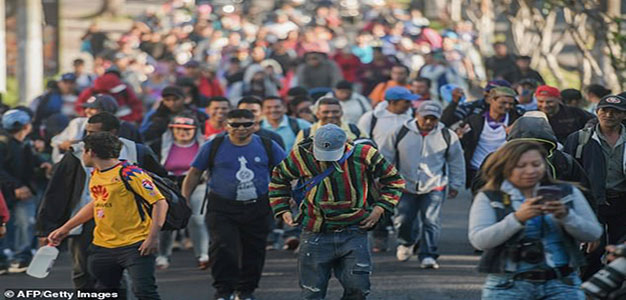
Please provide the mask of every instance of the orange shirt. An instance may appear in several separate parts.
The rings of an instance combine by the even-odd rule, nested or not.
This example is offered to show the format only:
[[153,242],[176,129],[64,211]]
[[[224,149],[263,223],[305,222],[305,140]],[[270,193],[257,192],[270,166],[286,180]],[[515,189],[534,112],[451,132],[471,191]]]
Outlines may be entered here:
[[[370,94],[369,97],[371,99],[372,103],[372,107],[376,107],[377,104],[385,100],[384,97],[385,91],[389,88],[396,86],[398,86],[397,82],[393,81],[394,80],[390,80],[388,81],[379,83]],[[403,86],[407,88],[409,90],[411,85],[407,84]]]

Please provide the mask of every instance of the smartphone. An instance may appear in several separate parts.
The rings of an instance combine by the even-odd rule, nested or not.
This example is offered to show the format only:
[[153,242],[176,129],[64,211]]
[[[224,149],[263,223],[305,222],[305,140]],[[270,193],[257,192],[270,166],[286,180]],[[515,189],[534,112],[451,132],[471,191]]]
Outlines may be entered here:
[[541,196],[542,198],[535,203],[537,204],[544,204],[545,202],[554,201],[559,201],[562,197],[562,189],[557,186],[552,185],[549,185],[545,186],[540,186],[537,191],[537,196]]

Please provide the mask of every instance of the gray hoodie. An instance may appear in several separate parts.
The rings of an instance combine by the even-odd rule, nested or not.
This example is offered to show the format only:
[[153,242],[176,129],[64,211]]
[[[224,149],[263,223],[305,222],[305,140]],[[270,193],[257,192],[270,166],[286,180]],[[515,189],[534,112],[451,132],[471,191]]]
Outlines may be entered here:
[[376,106],[373,111],[370,111],[364,114],[360,119],[357,125],[361,131],[369,135],[372,122],[372,115],[376,116],[377,120],[373,133],[370,137],[375,142],[378,144],[383,143],[385,138],[392,132],[406,121],[412,119],[411,110],[407,110],[404,114],[395,114],[387,110],[388,105],[388,101],[383,101]]
[[[399,164],[399,171],[406,182],[406,191],[417,194],[426,194],[439,187],[450,185],[454,190],[461,190],[465,185],[465,164],[463,150],[457,135],[452,131],[448,129],[441,123],[424,137],[419,132],[415,119],[405,121],[404,125],[410,130],[398,144]],[[401,127],[397,127],[388,134],[379,145],[380,151],[389,162],[396,163],[396,151],[395,147],[398,133]],[[442,130],[448,130],[450,134],[450,143],[447,158],[445,153],[448,146],[442,135]]]

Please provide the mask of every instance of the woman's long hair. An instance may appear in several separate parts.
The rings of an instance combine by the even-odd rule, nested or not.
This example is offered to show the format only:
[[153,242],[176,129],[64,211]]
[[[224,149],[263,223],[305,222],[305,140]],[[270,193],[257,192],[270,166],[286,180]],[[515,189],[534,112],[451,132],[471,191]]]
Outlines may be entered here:
[[538,142],[519,140],[512,140],[505,144],[488,158],[482,167],[483,179],[486,183],[483,190],[499,190],[502,183],[511,175],[513,170],[516,166],[522,155],[529,151],[535,150],[540,153],[544,160],[544,164],[546,167],[546,172],[540,181],[549,184],[554,184],[557,182],[547,174],[547,165],[546,161],[547,153],[544,146]]

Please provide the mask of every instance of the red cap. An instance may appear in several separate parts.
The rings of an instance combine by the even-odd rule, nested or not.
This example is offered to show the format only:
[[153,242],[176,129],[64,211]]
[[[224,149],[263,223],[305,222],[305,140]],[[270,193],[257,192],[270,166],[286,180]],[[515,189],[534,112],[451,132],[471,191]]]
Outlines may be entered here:
[[541,96],[546,96],[560,99],[561,97],[559,89],[556,88],[551,86],[545,85],[541,85],[536,89],[535,94],[536,97]]

